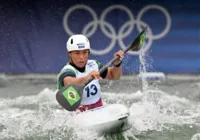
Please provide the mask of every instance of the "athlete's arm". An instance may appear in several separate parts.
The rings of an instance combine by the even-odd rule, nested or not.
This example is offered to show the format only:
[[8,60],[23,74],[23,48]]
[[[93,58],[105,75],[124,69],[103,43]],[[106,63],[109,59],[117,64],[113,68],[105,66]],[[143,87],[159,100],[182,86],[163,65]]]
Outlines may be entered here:
[[124,53],[124,52],[120,50],[120,51],[117,52],[113,55],[115,56],[119,56],[121,57],[117,60],[115,62],[113,67],[109,67],[108,70],[106,77],[106,79],[113,80],[119,80],[122,74],[122,67],[121,66],[122,60]]
[[113,66],[114,67],[109,67],[108,70],[107,74],[105,79],[114,80],[119,80],[122,75],[122,67],[121,66],[117,67]]
[[64,86],[68,85],[77,84],[83,84],[87,82],[88,82],[88,80],[92,77],[94,77],[94,79],[100,79],[100,75],[99,72],[95,71],[92,71],[92,72],[85,76],[77,78],[75,77],[70,76],[66,76],[63,78],[63,82]]

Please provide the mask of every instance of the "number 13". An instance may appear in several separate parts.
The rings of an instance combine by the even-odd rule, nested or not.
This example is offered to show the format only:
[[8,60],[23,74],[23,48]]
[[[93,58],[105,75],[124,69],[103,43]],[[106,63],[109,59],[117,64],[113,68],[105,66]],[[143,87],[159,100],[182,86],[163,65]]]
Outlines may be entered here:
[[96,95],[96,94],[98,90],[96,86],[97,85],[92,84],[92,85],[86,87],[85,90],[87,93],[87,97],[89,98],[91,94],[92,96]]

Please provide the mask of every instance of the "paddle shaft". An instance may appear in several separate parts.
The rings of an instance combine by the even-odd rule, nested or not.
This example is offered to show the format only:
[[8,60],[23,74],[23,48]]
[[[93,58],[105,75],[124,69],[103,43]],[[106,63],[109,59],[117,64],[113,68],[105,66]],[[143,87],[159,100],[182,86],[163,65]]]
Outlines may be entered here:
[[[100,74],[101,74],[112,64],[118,59],[119,59],[120,56],[115,56],[115,58],[114,56],[112,60],[111,60],[105,65],[100,69]],[[133,40],[129,46],[124,50],[124,54],[130,50],[131,49],[135,49],[133,48],[138,46],[136,45],[135,44],[135,40]],[[85,86],[91,82],[94,78],[95,77],[91,77],[88,81],[88,82],[84,84]],[[137,37],[136,39],[138,39]]]

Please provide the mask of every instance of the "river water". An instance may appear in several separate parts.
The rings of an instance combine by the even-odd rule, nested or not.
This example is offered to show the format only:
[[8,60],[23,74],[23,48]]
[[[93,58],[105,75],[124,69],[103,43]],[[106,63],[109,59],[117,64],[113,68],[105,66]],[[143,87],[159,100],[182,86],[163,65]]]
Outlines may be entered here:
[[129,130],[119,134],[108,136],[98,136],[93,133],[86,131],[76,131],[67,127],[65,122],[68,115],[71,115],[66,111],[58,112],[59,106],[55,98],[56,82],[56,76],[49,76],[45,75],[33,76],[28,75],[14,76],[1,75],[0,86],[0,140],[58,140],[67,139],[69,140],[84,139],[88,140],[93,139],[109,139],[107,140],[116,139],[157,140],[200,140],[200,78],[196,77],[176,76],[169,76],[160,81],[146,81],[144,89],[144,82],[136,76],[129,76],[128,79],[126,77],[118,81],[101,81],[102,89],[102,95],[103,101],[109,104],[116,103],[123,104],[130,108],[131,114],[131,120],[133,127]]

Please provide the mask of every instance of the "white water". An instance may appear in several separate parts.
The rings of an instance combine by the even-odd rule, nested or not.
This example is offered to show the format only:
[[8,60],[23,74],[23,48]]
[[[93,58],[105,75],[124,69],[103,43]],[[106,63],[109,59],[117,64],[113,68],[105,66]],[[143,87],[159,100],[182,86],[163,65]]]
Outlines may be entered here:
[[[78,133],[67,128],[66,123],[67,116],[70,115],[67,111],[58,111],[59,107],[54,97],[54,91],[47,88],[42,91],[36,95],[30,96],[24,96],[13,99],[1,99],[0,102],[0,139],[9,139],[13,138],[18,139],[24,139],[33,137],[48,137],[52,139],[65,137],[65,134],[69,136],[73,139],[83,138],[88,139],[88,137],[93,138],[97,137],[95,134],[91,135],[91,133],[86,131],[83,132],[79,131]],[[122,135],[127,136],[132,136],[136,135],[152,130],[160,131],[173,129],[172,124],[177,126],[188,124],[192,128],[194,124],[199,126],[200,108],[200,104],[189,100],[185,98],[181,98],[177,96],[170,95],[162,91],[157,90],[157,91],[148,90],[147,92],[150,94],[159,94],[159,98],[156,104],[154,102],[144,101],[143,99],[146,95],[139,91],[135,93],[129,93],[128,97],[126,93],[120,93],[116,94],[112,93],[103,93],[103,99],[108,103],[112,102],[119,103],[127,105],[131,102],[130,108],[131,114],[131,120],[133,127]],[[104,139],[99,137],[97,139]]]

